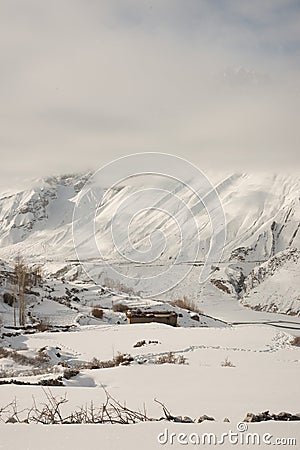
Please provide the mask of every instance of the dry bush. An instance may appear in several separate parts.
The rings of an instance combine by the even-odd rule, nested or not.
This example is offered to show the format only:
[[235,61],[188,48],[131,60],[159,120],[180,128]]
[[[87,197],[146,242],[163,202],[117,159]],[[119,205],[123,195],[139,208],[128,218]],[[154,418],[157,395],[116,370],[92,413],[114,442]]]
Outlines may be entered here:
[[228,357],[226,357],[224,361],[221,362],[221,366],[224,367],[235,367],[235,365],[230,361]]
[[18,364],[27,366],[30,365],[38,367],[45,366],[49,361],[49,359],[47,355],[43,355],[40,351],[36,357],[30,357],[17,352],[16,350],[7,349],[3,347],[0,347],[0,358],[10,358],[15,362]]
[[[194,423],[195,420],[187,416],[173,416],[165,404],[156,399],[153,400],[163,409],[164,417],[148,417],[145,405],[143,411],[132,409],[127,407],[126,403],[122,404],[114,398],[103,388],[105,395],[105,401],[99,406],[95,405],[93,401],[88,405],[77,407],[71,411],[63,406],[68,402],[66,395],[62,396],[54,396],[50,389],[46,390],[42,387],[46,400],[42,403],[37,403],[34,396],[30,407],[20,408],[16,399],[4,406],[0,406],[0,423],[25,423],[27,424],[34,423],[46,425],[85,424],[133,424],[141,422],[159,422],[163,419],[175,423]],[[215,420],[211,417],[204,415],[197,421],[210,420]],[[298,420],[298,416],[292,416],[294,420]],[[288,418],[292,415],[287,414]],[[55,383],[59,380],[53,380]]]
[[36,329],[41,332],[44,332],[52,328],[51,327],[49,320],[44,318],[45,319],[41,319],[39,323],[36,325]]
[[156,359],[155,364],[167,364],[165,363],[172,364],[186,364],[186,358],[182,356],[184,355],[179,355],[177,358],[172,351],[167,354],[161,356]]
[[104,314],[103,310],[97,307],[95,307],[92,309],[92,313],[93,317],[100,319],[102,319]]
[[9,357],[10,353],[11,352],[3,347],[0,347],[0,358],[5,358]]
[[292,339],[291,344],[294,346],[300,347],[300,336],[296,336]]
[[113,360],[102,361],[97,358],[94,357],[91,361],[86,363],[82,366],[77,366],[79,365],[75,366],[78,367],[86,369],[91,369],[91,370],[95,369],[110,368],[115,367]]
[[140,294],[140,292],[133,292],[135,291],[131,288],[123,284],[119,281],[107,278],[105,278],[103,283],[105,287],[114,292],[123,293],[124,295],[124,293],[128,295],[135,295],[139,296]]
[[66,395],[62,396],[54,396],[50,389],[47,390],[43,389],[46,399],[44,403],[38,404],[33,397],[32,406],[28,408],[20,408],[16,399],[10,403],[0,408],[0,422],[9,423],[36,423],[45,425],[58,424],[103,424],[107,423],[114,424],[132,424],[140,422],[159,420],[153,419],[147,416],[145,408],[143,413],[126,407],[116,400],[103,388],[106,396],[104,403],[96,407],[92,401],[89,405],[82,406],[68,412],[66,412],[64,406],[68,402]]
[[99,369],[116,367],[120,365],[129,365],[133,360],[132,356],[128,354],[123,354],[119,352],[118,352],[116,356],[115,356],[110,360],[102,361],[97,358],[93,358],[91,361],[80,366],[76,366],[77,368],[94,369]]
[[[25,386],[23,385],[30,386],[63,386],[62,377],[60,376],[56,378],[49,378],[40,380],[35,382],[23,381],[14,379],[6,380],[0,380],[0,385],[20,385]],[[10,378],[16,375],[9,375]],[[32,375],[31,373],[30,376]]]
[[124,313],[129,309],[127,305],[122,303],[115,303],[117,304],[113,304],[112,307],[113,312],[119,312]]
[[115,364],[115,366],[124,365],[128,365],[134,359],[128,354],[123,354],[119,352],[118,352],[116,356],[114,356],[113,360]]
[[199,309],[195,302],[187,297],[186,296],[182,296],[184,297],[180,299],[176,299],[170,303],[171,305],[179,307],[179,308],[188,310],[199,314],[203,314],[203,311]]

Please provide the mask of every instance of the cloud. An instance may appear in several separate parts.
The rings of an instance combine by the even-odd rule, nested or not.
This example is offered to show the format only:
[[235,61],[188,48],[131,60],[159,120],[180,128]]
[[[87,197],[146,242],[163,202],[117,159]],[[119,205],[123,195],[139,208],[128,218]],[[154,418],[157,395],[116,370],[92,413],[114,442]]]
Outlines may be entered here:
[[300,100],[299,74],[300,70],[300,6],[296,0],[268,0],[248,2],[230,1],[172,0],[59,1],[50,2],[5,0],[1,2],[0,47],[1,64],[0,83],[0,144],[2,160],[2,180],[31,176],[96,167],[114,158],[127,153],[153,150],[173,153],[184,157],[203,167],[217,166],[231,170],[248,170],[261,169],[280,170],[300,167],[298,146],[300,135],[298,123]]

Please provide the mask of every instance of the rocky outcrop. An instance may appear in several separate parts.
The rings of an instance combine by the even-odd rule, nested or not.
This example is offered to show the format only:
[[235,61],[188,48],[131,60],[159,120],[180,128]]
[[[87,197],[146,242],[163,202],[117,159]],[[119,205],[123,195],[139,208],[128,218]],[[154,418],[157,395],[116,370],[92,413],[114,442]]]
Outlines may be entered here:
[[243,421],[246,422],[257,422],[272,421],[270,420],[277,421],[299,421],[300,419],[300,414],[293,414],[285,412],[281,412],[278,414],[270,414],[270,411],[266,411],[259,414],[247,413],[247,414]]

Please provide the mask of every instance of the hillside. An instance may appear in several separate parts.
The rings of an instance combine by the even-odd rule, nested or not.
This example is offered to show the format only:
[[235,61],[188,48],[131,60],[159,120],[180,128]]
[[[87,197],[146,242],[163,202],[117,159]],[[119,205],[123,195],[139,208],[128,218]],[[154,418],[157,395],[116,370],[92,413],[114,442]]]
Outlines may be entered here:
[[[198,186],[198,193],[203,202],[187,187],[163,177],[152,179],[140,177],[110,188],[106,185],[91,186],[82,206],[80,192],[89,175],[71,175],[38,180],[29,188],[24,191],[0,195],[0,258],[11,262],[17,254],[22,254],[28,261],[42,263],[46,275],[86,281],[90,278],[96,283],[128,287],[143,297],[176,298],[183,295],[191,296],[201,303],[206,302],[208,290],[221,298],[242,299],[243,304],[263,310],[299,314],[298,283],[298,258],[277,264],[281,254],[299,248],[300,238],[299,178],[295,176],[256,174],[235,174],[228,176],[217,175],[211,176],[223,206],[226,220],[226,240],[221,261],[211,261],[211,279],[200,285],[199,277],[211,243],[211,222],[207,210],[213,200],[210,192],[204,191],[201,183],[190,181]],[[251,280],[265,268],[273,273],[259,279],[259,289]],[[221,239],[225,226],[221,223],[214,236],[215,240]],[[76,255],[73,241],[72,228],[75,232]],[[91,209],[96,201],[98,210]]]

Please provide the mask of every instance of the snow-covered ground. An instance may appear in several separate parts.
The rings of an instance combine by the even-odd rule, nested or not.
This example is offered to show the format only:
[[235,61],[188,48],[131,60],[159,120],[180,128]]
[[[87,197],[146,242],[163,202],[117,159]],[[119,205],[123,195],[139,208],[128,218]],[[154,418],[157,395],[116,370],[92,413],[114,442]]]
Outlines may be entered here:
[[[155,398],[164,403],[173,415],[189,416],[196,421],[203,413],[214,417],[216,422],[184,425],[165,422],[118,426],[97,425],[83,426],[75,425],[45,426],[43,434],[39,425],[7,425],[3,430],[4,438],[1,442],[5,449],[19,448],[19,433],[23,434],[24,444],[31,450],[41,445],[45,448],[51,448],[49,443],[57,442],[57,448],[81,448],[83,437],[77,438],[82,433],[90,446],[100,445],[103,449],[131,448],[134,441],[138,447],[146,436],[144,449],[160,448],[156,436],[167,428],[171,432],[201,433],[209,431],[219,435],[226,430],[236,431],[237,424],[243,420],[248,412],[257,413],[268,410],[275,413],[283,411],[299,414],[298,388],[300,348],[291,345],[291,335],[264,325],[246,325],[227,328],[175,328],[158,324],[87,326],[76,332],[41,333],[8,339],[7,343],[21,352],[34,353],[39,349],[45,347],[59,350],[60,357],[69,362],[88,361],[94,357],[104,360],[111,359],[118,351],[131,354],[133,358],[131,365],[105,369],[81,370],[78,375],[64,382],[64,387],[50,387],[54,396],[66,395],[69,401],[63,408],[68,411],[90,403],[101,404],[105,397],[103,387],[115,398],[135,410],[146,408],[148,416],[159,418],[163,415],[161,407],[154,402]],[[45,402],[45,392],[38,386],[1,385],[0,390],[1,404],[5,405],[16,397],[20,408],[31,407],[33,395],[38,404]],[[262,433],[270,432],[276,437],[294,437],[300,439],[299,426],[290,423],[276,422],[277,423],[249,424],[249,430]],[[182,355],[186,360],[186,364],[154,364],[158,357],[168,354],[171,350],[177,356]],[[18,380],[34,382],[35,377],[18,377]],[[135,349],[134,344],[145,339],[146,345]],[[221,364],[227,359],[232,362],[233,367],[225,367]],[[227,417],[231,423],[222,423]],[[149,340],[158,342],[148,344]],[[229,444],[223,448],[232,448]],[[167,449],[175,445],[166,445]],[[175,448],[182,447],[177,443]]]
[[[250,424],[246,433],[239,433],[235,424],[207,422],[200,424],[187,424],[159,423],[141,423],[133,426],[119,425],[99,425],[71,425],[65,426],[55,425],[48,427],[41,425],[30,426],[22,424],[18,425],[11,425],[8,432],[6,426],[0,426],[2,448],[6,450],[13,450],[20,448],[31,450],[51,450],[55,449],[60,450],[70,449],[75,450],[81,450],[85,448],[99,448],[107,450],[115,450],[140,449],[149,450],[193,448],[215,448],[214,444],[208,445],[208,437],[204,437],[205,433],[212,433],[221,443],[224,433],[238,433],[239,447],[237,443],[237,437],[233,437],[233,444],[229,444],[227,439],[224,444],[220,444],[216,447],[226,450],[240,448],[257,448],[261,449],[279,448],[280,443],[276,445],[276,439],[296,439],[296,445],[284,443],[281,447],[296,449],[299,441],[299,426],[297,422],[277,423],[268,422],[263,424]],[[261,445],[242,444],[242,435],[246,436],[252,433],[260,435]],[[195,432],[205,439],[206,444],[195,444]],[[179,444],[178,439],[184,442],[192,441],[188,444]],[[164,444],[166,440],[165,435],[168,439],[168,443]],[[266,442],[262,443],[265,435]],[[159,444],[159,437],[163,444]]]

